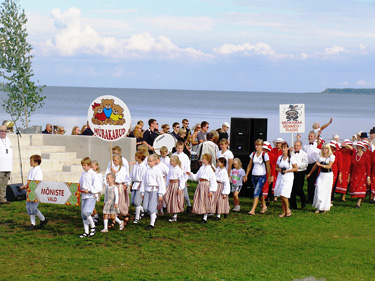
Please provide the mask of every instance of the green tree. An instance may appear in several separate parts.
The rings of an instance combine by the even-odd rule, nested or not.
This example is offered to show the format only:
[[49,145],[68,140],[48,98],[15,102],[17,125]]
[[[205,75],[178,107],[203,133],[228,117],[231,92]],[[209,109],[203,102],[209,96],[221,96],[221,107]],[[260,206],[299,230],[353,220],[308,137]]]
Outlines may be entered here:
[[31,80],[34,75],[32,68],[32,61],[33,55],[30,54],[32,47],[26,40],[28,35],[26,28],[27,19],[24,11],[19,4],[17,0],[6,0],[1,4],[0,17],[0,74],[2,90],[7,93],[7,99],[3,100],[4,104],[3,106],[7,113],[12,115],[15,120],[21,120],[23,125],[27,127],[32,113],[37,109],[43,106],[45,97],[41,95],[42,91],[45,86],[38,86]]

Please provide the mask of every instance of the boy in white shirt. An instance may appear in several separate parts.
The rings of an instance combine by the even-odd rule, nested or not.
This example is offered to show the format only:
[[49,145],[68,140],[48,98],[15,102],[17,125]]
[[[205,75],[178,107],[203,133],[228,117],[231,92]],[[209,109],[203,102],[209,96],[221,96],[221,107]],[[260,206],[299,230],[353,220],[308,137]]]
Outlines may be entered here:
[[[30,216],[31,223],[30,230],[34,230],[36,222],[35,217],[36,215],[40,220],[40,224],[39,228],[42,229],[48,222],[48,221],[44,216],[38,209],[39,202],[31,202],[27,201],[26,204],[26,208],[27,212]],[[32,155],[30,158],[30,166],[32,167],[29,173],[28,177],[28,181],[34,180],[37,181],[42,181],[43,179],[43,174],[41,169],[39,165],[41,164],[41,156],[39,155]],[[29,185],[25,185],[20,188],[23,189],[27,189]]]
[[[186,174],[191,172],[190,160],[188,156],[183,152],[184,147],[184,143],[180,141],[176,143],[176,152],[172,155],[177,155],[179,158],[181,163],[181,167],[183,172],[185,176],[186,182],[189,176]],[[187,213],[190,213],[192,208],[191,205],[187,187],[187,184],[185,184],[184,193],[185,204],[187,205]]]
[[154,228],[156,217],[157,208],[158,202],[163,200],[163,197],[166,191],[166,187],[164,179],[162,174],[160,170],[156,165],[156,156],[151,154],[148,158],[148,168],[146,171],[140,186],[140,191],[142,195],[143,202],[143,206],[144,210],[150,214],[150,225],[146,227],[146,230],[150,230]]

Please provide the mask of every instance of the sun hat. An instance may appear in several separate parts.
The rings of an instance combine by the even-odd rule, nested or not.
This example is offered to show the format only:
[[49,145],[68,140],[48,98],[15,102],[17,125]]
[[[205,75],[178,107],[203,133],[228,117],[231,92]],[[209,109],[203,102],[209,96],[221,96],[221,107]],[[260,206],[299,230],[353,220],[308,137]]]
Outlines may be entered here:
[[339,149],[339,146],[337,142],[333,140],[329,142],[329,145],[336,148],[337,149]]
[[359,146],[365,149],[366,149],[366,147],[362,141],[357,141],[352,144],[355,146]]
[[348,145],[353,146],[353,144],[349,139],[345,139],[342,143],[342,145]]
[[263,144],[263,149],[266,149],[270,151],[272,150],[271,144],[267,141],[264,141]]
[[228,122],[224,122],[223,125],[223,126],[227,126],[226,127],[230,128],[230,124]]
[[281,143],[285,141],[281,138],[277,138],[276,140],[273,140],[273,144],[276,146],[277,143]]

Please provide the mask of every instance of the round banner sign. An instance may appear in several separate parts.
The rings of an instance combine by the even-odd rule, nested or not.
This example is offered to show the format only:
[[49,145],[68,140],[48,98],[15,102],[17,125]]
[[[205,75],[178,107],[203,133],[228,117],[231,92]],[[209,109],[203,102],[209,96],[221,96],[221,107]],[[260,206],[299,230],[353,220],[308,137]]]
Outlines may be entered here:
[[90,105],[88,111],[88,121],[91,129],[96,136],[104,140],[109,141],[115,141],[120,139],[125,136],[128,132],[130,128],[131,124],[131,118],[129,109],[123,101],[115,96],[106,95],[96,98]]

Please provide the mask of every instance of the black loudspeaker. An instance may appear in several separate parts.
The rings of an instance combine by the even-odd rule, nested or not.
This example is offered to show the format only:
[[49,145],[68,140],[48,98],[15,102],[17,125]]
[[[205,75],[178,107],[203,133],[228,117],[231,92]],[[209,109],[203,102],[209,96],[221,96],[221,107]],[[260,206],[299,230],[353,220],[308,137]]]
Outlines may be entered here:
[[21,189],[19,188],[23,185],[20,183],[18,184],[14,184],[8,185],[6,191],[6,195],[7,201],[19,201],[26,200],[27,189]]
[[[249,157],[251,153],[255,150],[254,144],[257,139],[267,140],[267,126],[268,120],[264,118],[235,118],[231,117],[230,136],[230,149],[233,153],[235,158],[239,158],[241,160],[243,169],[246,171],[250,159]],[[252,197],[253,191],[250,174],[247,183],[244,184],[242,189],[239,196],[246,197]]]

